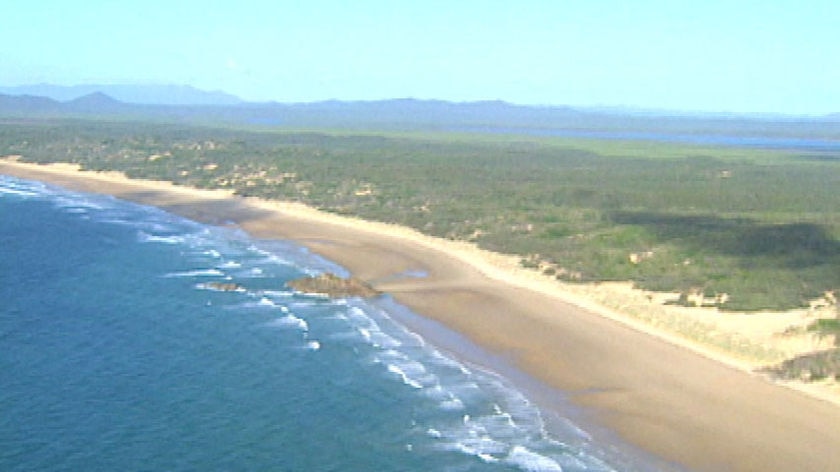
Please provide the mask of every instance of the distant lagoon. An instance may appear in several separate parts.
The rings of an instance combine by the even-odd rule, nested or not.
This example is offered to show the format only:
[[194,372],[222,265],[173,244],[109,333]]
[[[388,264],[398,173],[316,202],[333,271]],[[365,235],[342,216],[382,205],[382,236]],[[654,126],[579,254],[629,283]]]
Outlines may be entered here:
[[811,151],[818,152],[840,152],[840,140],[805,138],[757,136],[744,136],[713,134],[696,134],[674,133],[643,131],[614,131],[547,128],[474,127],[462,127],[452,131],[473,132],[492,134],[511,134],[554,137],[581,138],[615,140],[648,141],[702,145],[755,148],[767,149]]

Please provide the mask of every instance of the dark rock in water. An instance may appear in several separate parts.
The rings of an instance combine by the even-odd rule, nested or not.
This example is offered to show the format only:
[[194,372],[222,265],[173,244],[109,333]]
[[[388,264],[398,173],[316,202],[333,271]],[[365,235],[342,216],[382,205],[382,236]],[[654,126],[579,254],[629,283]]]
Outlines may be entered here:
[[332,298],[349,297],[356,297],[371,298],[380,295],[381,293],[366,283],[357,279],[351,278],[343,278],[331,273],[326,273],[313,277],[306,277],[288,282],[288,285],[295,290],[305,293],[326,295]]
[[209,289],[221,291],[244,291],[244,288],[238,284],[234,283],[226,282],[209,282],[203,285]]

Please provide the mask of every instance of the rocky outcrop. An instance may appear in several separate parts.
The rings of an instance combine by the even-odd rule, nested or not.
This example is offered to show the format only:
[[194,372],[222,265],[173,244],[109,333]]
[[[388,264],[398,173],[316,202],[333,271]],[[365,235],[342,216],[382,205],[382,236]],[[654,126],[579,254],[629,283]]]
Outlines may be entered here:
[[245,291],[244,287],[240,286],[239,284],[228,282],[209,282],[200,286],[209,290],[214,290],[228,292],[241,292]]
[[295,290],[305,293],[326,295],[332,298],[353,297],[371,298],[380,295],[381,293],[363,281],[353,278],[343,278],[331,273],[325,273],[320,275],[312,277],[305,277],[291,281],[287,284]]

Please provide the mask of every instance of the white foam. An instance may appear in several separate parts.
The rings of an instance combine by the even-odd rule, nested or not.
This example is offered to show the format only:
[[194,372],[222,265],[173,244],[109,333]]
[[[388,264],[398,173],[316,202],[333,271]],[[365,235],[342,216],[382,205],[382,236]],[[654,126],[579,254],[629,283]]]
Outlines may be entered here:
[[440,408],[444,410],[451,411],[459,411],[465,408],[464,404],[458,397],[452,396],[451,398],[440,402]]
[[417,361],[412,360],[406,357],[404,357],[405,360],[401,361],[400,364],[401,369],[409,375],[414,377],[429,376],[426,367],[421,363]]
[[562,472],[562,467],[554,460],[548,457],[532,451],[523,446],[517,445],[512,447],[508,455],[505,460],[505,462],[515,466],[524,471],[529,472]]
[[355,306],[351,306],[348,311],[348,317],[352,319],[359,319],[367,321],[372,322],[367,314],[360,308]]
[[261,297],[259,301],[258,300],[257,305],[262,306],[274,307],[277,306],[275,302],[270,299],[266,297]]
[[450,392],[446,390],[438,383],[425,389],[424,392],[426,396],[432,399],[440,401],[448,400],[454,397]]
[[[316,306],[317,303],[310,301],[304,301],[299,299],[289,303],[289,306],[293,309],[297,309],[299,308],[304,309],[310,307]],[[290,292],[291,295],[294,296],[294,292]],[[267,291],[263,293],[268,293]]]
[[396,339],[386,334],[381,331],[376,331],[372,333],[372,342],[375,347],[392,348],[400,347],[402,343]]
[[165,244],[180,244],[185,242],[185,238],[181,235],[161,236],[154,235],[141,231],[140,230],[138,237],[140,242],[153,242]]
[[236,261],[226,261],[224,262],[218,266],[218,268],[223,269],[241,268],[242,264]]
[[212,249],[208,249],[203,252],[203,254],[207,255],[213,258],[221,258],[221,254],[218,250]]
[[476,383],[471,381],[462,380],[458,382],[448,385],[447,389],[451,392],[459,397],[465,399],[469,403],[483,396],[483,390]]
[[310,350],[314,350],[312,351],[318,350],[322,347],[319,341],[315,340],[311,340],[307,342],[305,347]]
[[109,208],[101,203],[87,200],[80,194],[71,194],[71,196],[67,196],[57,197],[54,202],[55,206],[62,209],[81,208],[95,210],[104,210]]
[[396,339],[380,331],[371,332],[373,344],[375,347],[390,348],[395,348],[399,347],[403,344]]
[[[501,439],[497,428],[485,428],[485,417],[474,418],[468,414],[464,414],[461,421],[461,425],[452,430],[444,431],[431,427],[427,429],[426,434],[430,437],[444,441],[441,445],[444,449],[457,451],[477,458],[488,463],[504,462],[526,472],[562,472],[562,467],[558,462],[550,457],[538,453],[521,444],[516,444],[525,437],[525,432],[520,432],[508,438]],[[500,436],[508,436],[507,433]]]
[[[398,349],[402,347],[402,343],[398,340],[381,331],[377,323],[365,315],[363,311],[353,306],[347,313],[355,319],[347,320],[352,324],[365,324],[366,327],[356,327],[356,332],[370,345],[380,350],[372,354],[373,363],[383,363],[389,372],[398,375],[405,384],[417,389],[423,389],[429,386],[433,391],[429,394],[433,396],[438,395],[444,399],[451,399],[441,394],[442,390],[437,376],[429,372],[424,364],[414,359],[416,357]],[[409,351],[414,349],[408,346]]]
[[295,291],[294,294],[299,297],[306,299],[316,300],[321,301],[329,301],[330,299],[329,295],[325,293],[307,293]]
[[416,346],[425,346],[427,342],[423,338],[423,337],[416,333],[412,332],[406,332],[407,336],[413,341]]
[[336,320],[340,320],[344,321],[347,320],[347,316],[340,312],[337,312],[325,318]]
[[152,221],[139,221],[135,219],[125,221],[127,220],[116,220],[128,224],[141,227],[156,233],[161,233],[172,232],[176,230],[176,228],[170,224]]
[[450,447],[463,453],[474,456],[489,464],[501,461],[492,454],[503,454],[508,446],[485,435],[486,436],[475,436],[464,438],[454,443]]
[[481,417],[479,422],[482,428],[487,431],[493,431],[499,436],[516,437],[522,429],[513,420],[510,414],[504,412],[500,412],[493,415],[489,415]]
[[456,369],[462,374],[466,375],[470,375],[472,372],[465,366],[461,363],[449,357],[445,356],[435,349],[432,353],[433,359],[440,365]]
[[393,364],[388,364],[387,369],[388,371],[397,375],[400,377],[404,384],[408,385],[416,389],[422,389],[423,385],[411,378],[406,375],[406,374],[400,367]]
[[38,196],[38,193],[29,191],[12,188],[0,187],[0,194],[7,194],[23,196]]
[[265,326],[271,327],[290,328],[296,328],[301,330],[307,332],[309,328],[308,323],[303,319],[291,314],[275,319],[265,323]]
[[536,431],[545,432],[545,425],[538,409],[519,391],[507,387],[496,378],[484,386],[486,388],[505,401],[503,403],[505,408],[504,412],[498,404],[494,404],[494,409],[496,413],[496,418],[502,418],[511,425],[521,425],[525,427]]
[[499,462],[499,459],[498,459],[492,455],[487,453],[478,452],[474,454],[480,459],[484,461],[484,462],[491,463]]
[[21,196],[42,197],[54,195],[55,193],[51,188],[40,182],[34,181],[21,180],[13,177],[0,175],[0,193],[12,194]]
[[281,257],[276,254],[270,252],[256,247],[257,246],[250,245],[247,250],[260,255],[264,257],[258,261],[261,264],[271,264],[285,266],[290,266],[298,268],[297,266],[288,260]]
[[67,207],[63,210],[67,213],[76,214],[86,214],[90,211],[86,208],[78,207]]
[[356,330],[367,343],[375,347],[382,348],[391,349],[402,346],[402,342],[382,331],[378,324],[361,309],[357,307],[351,307],[347,312],[346,318],[356,327]]
[[97,221],[103,223],[114,225],[117,225],[134,227],[138,226],[136,222],[131,220],[127,219],[118,218],[112,215],[107,218],[97,218]]
[[196,270],[178,272],[174,272],[166,274],[165,277],[169,278],[184,277],[218,277],[226,275],[221,271],[217,269],[198,269]]

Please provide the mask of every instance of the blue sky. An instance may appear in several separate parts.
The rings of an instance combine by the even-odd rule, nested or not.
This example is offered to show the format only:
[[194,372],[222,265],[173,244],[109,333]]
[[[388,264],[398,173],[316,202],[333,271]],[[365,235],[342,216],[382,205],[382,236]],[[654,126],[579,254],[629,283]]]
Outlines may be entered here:
[[679,110],[820,114],[840,111],[840,1],[716,1],[562,1],[326,1],[199,1],[5,0],[0,38],[0,85],[112,83],[189,84],[206,90],[224,90],[246,99],[295,102],[331,99],[360,100],[412,97],[459,101],[500,99],[515,103],[586,106],[610,105]]

